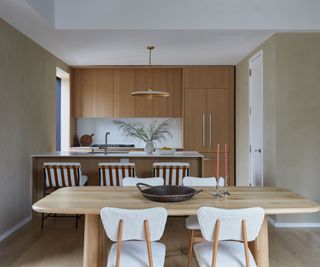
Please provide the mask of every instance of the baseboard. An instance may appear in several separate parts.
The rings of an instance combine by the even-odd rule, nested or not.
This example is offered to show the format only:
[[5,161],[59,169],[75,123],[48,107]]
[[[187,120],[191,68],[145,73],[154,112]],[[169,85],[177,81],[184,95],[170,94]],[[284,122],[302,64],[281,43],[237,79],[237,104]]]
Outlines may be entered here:
[[320,223],[282,223],[276,222],[273,218],[269,217],[269,223],[273,226],[277,228],[317,228],[319,227],[320,229]]
[[31,221],[32,217],[31,215],[27,217],[17,224],[10,229],[5,232],[1,235],[0,236],[0,242],[2,241],[19,229],[23,226],[30,221]]

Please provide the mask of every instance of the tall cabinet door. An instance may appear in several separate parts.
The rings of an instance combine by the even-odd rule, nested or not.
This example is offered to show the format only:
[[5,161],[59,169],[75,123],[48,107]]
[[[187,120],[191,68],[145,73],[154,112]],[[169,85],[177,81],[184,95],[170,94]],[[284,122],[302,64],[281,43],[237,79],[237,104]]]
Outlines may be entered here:
[[201,152],[206,152],[206,89],[185,89],[184,96],[184,150],[191,150]]
[[222,150],[224,145],[225,144],[229,144],[230,137],[229,128],[229,90],[225,89],[207,89],[207,96],[206,100],[207,110],[207,152],[216,152],[217,143],[220,144]]
[[[143,97],[136,97],[138,96],[134,97],[134,117],[153,117],[154,115],[154,100]],[[135,91],[143,91],[148,89],[153,83],[153,73],[151,72],[149,73],[147,69],[143,69],[139,70],[135,70],[134,79],[134,85]]]

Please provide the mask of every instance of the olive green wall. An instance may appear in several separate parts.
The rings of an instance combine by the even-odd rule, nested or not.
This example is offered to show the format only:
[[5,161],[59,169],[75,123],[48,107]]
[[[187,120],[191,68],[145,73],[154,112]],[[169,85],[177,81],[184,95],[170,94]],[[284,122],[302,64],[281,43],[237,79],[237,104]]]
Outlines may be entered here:
[[43,151],[50,151],[55,149],[55,98],[56,66],[68,71],[68,66],[27,37],[5,22],[0,19],[0,141],[0,236],[10,229],[26,219],[31,215],[30,172],[30,154]]
[[[319,192],[320,184],[319,174],[320,170],[320,60],[320,33],[281,33],[273,36],[237,65],[237,97],[236,102],[237,110],[236,127],[237,133],[236,137],[237,151],[237,182],[241,184],[248,180],[248,129],[248,61],[258,50],[263,50],[264,58],[264,115],[263,130],[264,136],[263,140],[264,150],[264,184],[285,187],[306,197],[320,203],[320,196]],[[320,215],[315,213],[310,215],[276,216],[276,223],[320,223]]]

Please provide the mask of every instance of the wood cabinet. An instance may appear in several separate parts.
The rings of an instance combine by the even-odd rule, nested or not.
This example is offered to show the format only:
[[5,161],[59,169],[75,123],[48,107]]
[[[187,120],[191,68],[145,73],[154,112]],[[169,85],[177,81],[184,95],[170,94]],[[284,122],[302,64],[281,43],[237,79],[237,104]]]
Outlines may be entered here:
[[73,85],[74,107],[74,116],[77,117],[93,117],[93,111],[92,106],[93,108],[92,98],[93,98],[91,90],[92,86],[91,82],[92,82],[92,70],[77,69],[73,71]]
[[78,69],[73,71],[73,83],[74,105],[74,117],[113,117],[113,74],[112,70],[79,69]]
[[167,112],[168,117],[170,117],[177,118],[182,117],[182,69],[169,69],[167,72],[167,88],[170,95],[167,99],[168,102],[167,107],[168,111]]
[[[154,117],[154,99],[150,99],[143,97],[133,97],[134,99],[134,117]],[[153,87],[153,72],[150,72],[146,69],[138,69],[140,70],[135,70],[134,79],[134,87],[135,91],[142,91],[147,90],[151,87]]]
[[206,89],[206,124],[207,130],[206,134],[207,142],[207,148],[206,152],[216,152],[217,143],[222,145],[229,144],[230,139],[229,122],[230,113],[229,115],[230,108],[229,103],[229,90],[223,89]]
[[206,68],[206,88],[217,89],[229,89],[230,87],[230,79],[233,79],[233,77],[230,77],[230,67],[228,66],[211,66]]
[[184,83],[188,83],[184,85],[184,148],[187,150],[195,150],[206,154],[207,158],[204,162],[204,172],[206,176],[215,176],[215,163],[212,159],[216,154],[217,143],[221,145],[221,152],[224,148],[224,144],[228,144],[229,149],[228,154],[231,160],[230,167],[230,179],[233,180],[234,176],[233,170],[234,142],[234,68],[229,66],[215,66],[213,67],[188,67],[184,69]]
[[184,150],[192,150],[200,152],[207,152],[206,135],[205,123],[206,109],[206,89],[185,89],[184,94]]
[[187,67],[183,69],[184,89],[206,88],[206,67],[200,67],[202,66],[198,67]]
[[126,69],[116,70],[114,72],[114,117],[119,118],[128,118],[133,117],[134,113],[134,99],[131,95],[132,92],[134,92],[134,70]]
[[101,69],[97,70],[92,70],[92,78],[91,82],[92,90],[92,112],[94,117],[113,117],[114,113],[114,85],[113,70],[108,70]]
[[[160,69],[158,70],[154,70],[153,73],[153,89],[156,90],[168,92],[168,71],[164,69]],[[162,97],[154,98],[154,117],[168,117],[168,100],[170,96],[167,98]]]

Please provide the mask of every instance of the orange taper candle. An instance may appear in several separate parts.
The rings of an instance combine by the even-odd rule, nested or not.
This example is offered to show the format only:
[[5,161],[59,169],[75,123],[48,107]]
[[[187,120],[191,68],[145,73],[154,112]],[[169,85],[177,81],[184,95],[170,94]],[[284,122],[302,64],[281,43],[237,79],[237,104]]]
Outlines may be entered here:
[[225,149],[224,147],[225,154],[224,152],[225,157],[224,161],[225,165],[225,177],[229,176],[228,175],[228,163],[227,158],[228,160],[227,148],[227,144],[225,144]]
[[217,159],[216,174],[216,178],[219,179],[220,175],[219,177],[219,173],[220,169],[219,171],[220,165],[220,157],[219,159],[220,155],[220,144],[217,144]]

